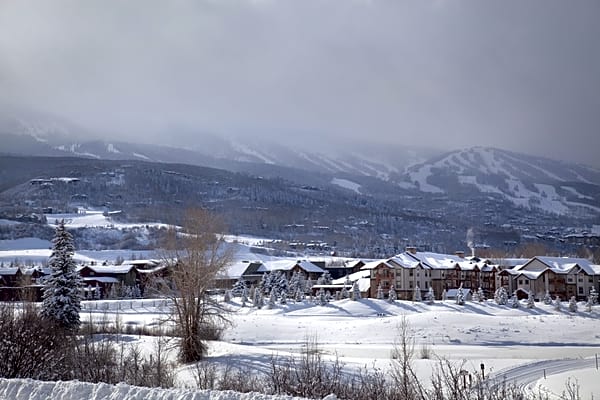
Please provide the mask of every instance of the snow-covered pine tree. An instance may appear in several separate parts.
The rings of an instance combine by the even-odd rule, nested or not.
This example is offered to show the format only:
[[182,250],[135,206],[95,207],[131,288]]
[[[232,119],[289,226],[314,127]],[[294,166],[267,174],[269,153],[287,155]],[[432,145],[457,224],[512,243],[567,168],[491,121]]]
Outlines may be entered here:
[[81,292],[82,281],[79,274],[76,270],[76,265],[73,259],[75,250],[72,237],[65,227],[64,220],[60,220],[56,228],[54,237],[52,241],[53,245],[48,265],[52,272],[44,286],[42,309],[41,313],[43,317],[69,330],[75,330],[80,326]]
[[382,300],[384,299],[384,294],[383,289],[380,282],[377,289],[377,295],[376,293],[377,299]]
[[340,299],[346,299],[350,296],[348,291],[345,286],[341,289],[340,294]]
[[305,296],[303,289],[299,287],[296,291],[295,294],[295,300],[296,302],[300,302],[304,300]]
[[323,288],[320,288],[317,297],[317,303],[320,305],[325,305],[328,303],[327,296]]
[[505,288],[504,287],[500,287],[495,291],[494,300],[498,305],[506,305],[508,302],[508,294]]
[[482,287],[479,287],[477,292],[478,296],[478,300],[479,302],[483,302],[487,300],[486,299],[485,293]]
[[274,308],[277,298],[278,295],[277,290],[275,286],[273,286],[271,290],[269,298],[268,307],[270,309]]
[[360,290],[358,283],[358,281],[356,281],[353,283],[352,290],[352,300],[356,301],[362,298]]
[[586,312],[592,312],[593,303],[592,302],[590,297],[588,295],[588,298],[585,305]]
[[530,309],[535,307],[535,302],[534,298],[533,293],[531,290],[528,295],[526,306],[526,307]]
[[430,286],[426,295],[426,302],[429,304],[433,304],[435,300],[435,294],[433,288]]
[[572,296],[569,301],[568,307],[570,312],[577,312],[578,308],[577,301],[575,296]]
[[232,292],[233,291],[225,289],[223,301],[226,303],[231,301]]
[[422,301],[421,292],[421,291],[418,285],[417,285],[414,290],[413,295],[413,300],[414,302],[418,302]]
[[447,293],[446,289],[443,289],[442,294],[442,301],[446,301],[447,299]]
[[237,297],[241,297],[243,292],[246,287],[246,283],[244,279],[240,276],[236,282],[234,284],[231,290],[231,295]]
[[545,294],[542,300],[546,305],[551,305],[553,303],[552,298],[548,290],[546,290]]
[[512,308],[519,308],[520,306],[520,305],[516,292],[514,292],[510,299],[509,303]]
[[558,311],[559,310],[561,310],[561,300],[559,296],[556,296],[554,301],[553,302],[554,309]]
[[295,294],[299,288],[300,286],[300,275],[299,271],[295,271],[292,275],[288,283],[288,287],[289,293],[291,293]]
[[590,291],[589,298],[591,299],[592,303],[592,305],[594,305],[598,303],[598,294],[595,288],[593,286]]
[[472,301],[475,302],[479,302],[479,294],[476,290],[476,292],[473,292],[472,297]]
[[395,302],[397,299],[397,294],[393,285],[392,285],[388,293],[388,301],[391,303]]
[[330,272],[326,270],[318,279],[317,282],[317,284],[322,285],[330,285],[332,282],[332,278]]
[[463,288],[461,283],[457,291],[456,298],[456,304],[460,305],[464,305],[465,303],[465,297]]

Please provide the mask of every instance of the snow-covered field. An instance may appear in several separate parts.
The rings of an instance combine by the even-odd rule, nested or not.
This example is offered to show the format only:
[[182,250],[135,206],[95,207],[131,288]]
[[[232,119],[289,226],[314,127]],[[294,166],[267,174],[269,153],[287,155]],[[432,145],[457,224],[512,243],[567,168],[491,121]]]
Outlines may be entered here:
[[[428,382],[437,356],[459,363],[464,362],[464,368],[475,375],[480,372],[480,364],[484,362],[486,376],[515,382],[530,391],[544,390],[551,394],[561,394],[568,378],[577,379],[583,399],[600,396],[600,371],[596,370],[595,355],[600,352],[600,306],[596,306],[592,313],[560,311],[540,303],[533,309],[500,306],[491,301],[460,306],[451,301],[429,304],[400,301],[391,304],[384,300],[370,299],[334,301],[324,306],[314,305],[308,301],[276,306],[272,309],[243,307],[234,299],[231,303],[233,326],[226,331],[223,341],[211,343],[209,359],[216,363],[251,367],[255,370],[267,370],[272,355],[287,355],[300,353],[308,338],[316,338],[322,350],[332,359],[337,356],[349,369],[366,367],[389,368],[391,361],[390,356],[394,343],[398,338],[398,326],[404,316],[408,320],[415,343],[415,367],[420,378]],[[157,327],[164,318],[164,313],[168,308],[162,300],[134,300],[86,302],[82,319],[91,318],[97,321],[119,317],[123,325]],[[181,368],[179,376],[182,385],[191,378],[186,368]],[[420,358],[423,347],[429,348],[435,355],[428,359]],[[132,336],[131,340],[148,340]]]

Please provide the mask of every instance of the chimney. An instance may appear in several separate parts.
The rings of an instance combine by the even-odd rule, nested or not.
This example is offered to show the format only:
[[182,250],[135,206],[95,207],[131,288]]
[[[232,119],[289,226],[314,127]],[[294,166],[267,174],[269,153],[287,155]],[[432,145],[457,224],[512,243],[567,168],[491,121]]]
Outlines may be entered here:
[[406,252],[408,252],[412,254],[416,254],[417,252],[417,248],[413,246],[408,246],[405,248]]
[[461,258],[464,258],[465,254],[465,252],[460,250],[456,251],[455,250],[455,255]]

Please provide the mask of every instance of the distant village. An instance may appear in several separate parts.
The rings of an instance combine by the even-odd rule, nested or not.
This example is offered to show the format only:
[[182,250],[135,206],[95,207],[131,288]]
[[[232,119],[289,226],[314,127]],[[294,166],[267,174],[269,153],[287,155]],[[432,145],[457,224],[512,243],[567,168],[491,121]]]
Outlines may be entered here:
[[[436,300],[456,297],[458,288],[468,301],[474,295],[492,297],[497,289],[502,288],[519,299],[531,297],[540,302],[548,293],[554,298],[584,300],[593,292],[600,292],[600,266],[582,258],[536,256],[531,258],[482,258],[459,251],[454,254],[444,254],[418,251],[416,247],[407,247],[405,251],[389,258],[373,260],[330,258],[292,259],[280,259],[273,261],[260,261],[242,260],[229,265],[216,282],[215,290],[226,291],[241,283],[246,287],[263,287],[266,275],[276,274],[288,282],[299,277],[305,282],[303,290],[307,296],[315,296],[320,291],[333,298],[355,287],[360,291],[362,297],[387,298],[393,294],[397,299],[412,300],[433,296]],[[100,264],[93,262],[78,265],[77,270],[82,278],[84,299],[110,299],[146,297],[152,295],[149,289],[154,278],[168,278],[170,263],[164,260],[124,260],[120,265]],[[0,267],[0,301],[34,300],[40,301],[45,277],[51,272],[42,266],[18,266]],[[288,293],[290,299],[296,294]]]

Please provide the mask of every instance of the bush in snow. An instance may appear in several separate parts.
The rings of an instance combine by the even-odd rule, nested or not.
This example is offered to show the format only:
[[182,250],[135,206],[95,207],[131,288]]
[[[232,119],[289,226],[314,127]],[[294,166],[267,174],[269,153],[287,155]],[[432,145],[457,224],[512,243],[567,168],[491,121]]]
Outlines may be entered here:
[[383,289],[381,285],[381,283],[379,283],[377,290],[377,299],[381,300],[384,299],[384,294]]
[[426,302],[429,304],[433,304],[435,300],[435,295],[432,287],[430,286],[428,291],[426,295]]
[[535,302],[534,297],[532,292],[530,291],[528,295],[526,306],[526,307],[530,309],[535,307]]
[[417,285],[414,290],[413,295],[413,300],[414,302],[418,302],[422,301],[421,292],[421,291],[418,285]]
[[358,285],[358,281],[355,281],[352,288],[352,300],[358,300],[362,298],[359,286]]
[[229,290],[225,290],[224,294],[224,298],[223,301],[226,302],[230,302],[231,300],[231,291]]
[[456,304],[460,305],[464,305],[465,303],[465,297],[463,288],[461,284],[457,291],[456,298]]
[[56,228],[55,234],[52,242],[53,246],[49,261],[49,267],[52,271],[44,286],[42,309],[42,317],[63,328],[70,330],[76,330],[80,324],[81,296],[82,281],[80,276],[76,269],[75,261],[73,260],[74,250],[73,239],[70,233],[65,229],[64,220],[61,220]]
[[553,303],[552,298],[548,290],[547,290],[542,300],[543,301],[545,305],[551,305]]
[[556,296],[554,302],[553,301],[554,309],[557,310],[561,310],[561,300],[559,296]]
[[495,291],[494,300],[498,305],[506,305],[508,302],[508,294],[505,288],[504,287],[500,287]]
[[391,304],[392,303],[397,300],[397,294],[393,285],[392,285],[388,293],[388,300]]
[[570,312],[577,312],[578,308],[576,298],[575,296],[572,296],[569,301],[568,307]]

